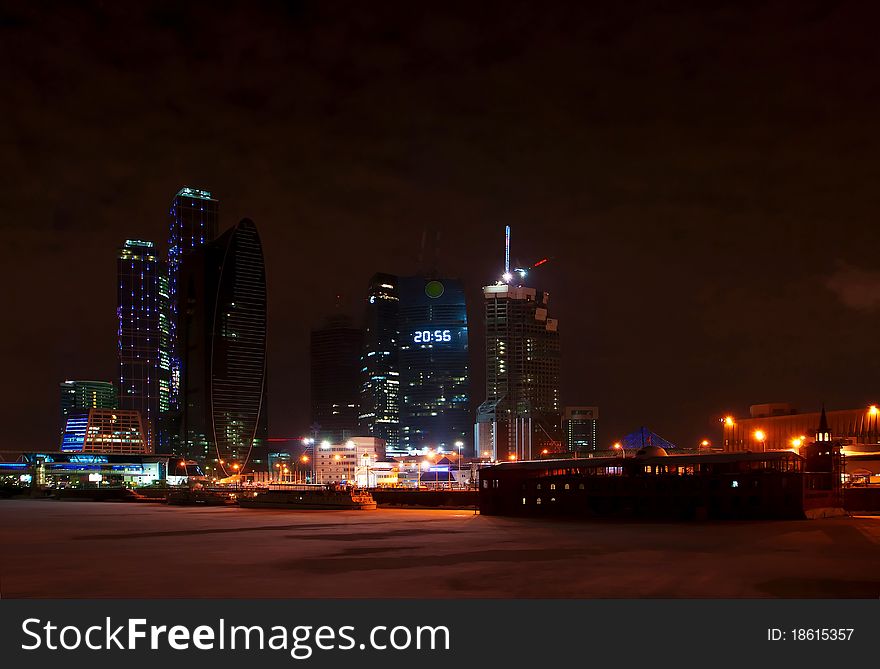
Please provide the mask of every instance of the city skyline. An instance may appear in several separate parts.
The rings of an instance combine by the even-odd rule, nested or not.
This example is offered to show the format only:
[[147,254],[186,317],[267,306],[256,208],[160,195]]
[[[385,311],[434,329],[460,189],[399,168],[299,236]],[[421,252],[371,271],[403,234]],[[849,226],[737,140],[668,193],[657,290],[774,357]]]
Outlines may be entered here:
[[[409,276],[419,272],[419,241],[426,226],[442,230],[437,257],[446,275],[461,276],[472,304],[501,267],[499,228],[508,223],[518,232],[515,253],[525,265],[544,255],[556,258],[540,277],[563,324],[562,351],[580,344],[585,352],[562,368],[562,404],[601,406],[606,443],[643,425],[683,446],[720,435],[716,418],[759,402],[790,401],[803,410],[877,403],[873,331],[880,322],[871,166],[878,141],[871,130],[880,106],[869,86],[877,65],[868,10],[847,5],[825,9],[766,7],[612,10],[600,18],[577,6],[477,16],[450,7],[430,27],[417,14],[393,7],[356,19],[328,7],[297,15],[273,8],[239,9],[234,16],[187,9],[181,19],[199,22],[201,33],[180,46],[174,29],[145,9],[120,18],[111,8],[72,9],[70,16],[34,16],[21,7],[2,44],[18,99],[8,112],[15,132],[2,193],[11,242],[0,250],[3,285],[32,281],[32,291],[13,291],[9,307],[18,325],[0,333],[7,368],[24,386],[0,404],[10,441],[38,450],[54,439],[43,417],[57,414],[56,384],[66,378],[115,378],[113,262],[121,240],[160,238],[170,195],[184,183],[214,189],[227,222],[250,216],[260,224],[272,297],[270,404],[274,436],[296,436],[308,422],[308,341],[307,303],[331,304],[341,292],[353,317],[364,279],[379,269]],[[61,67],[50,45],[73,27],[87,37],[70,45]],[[478,312],[471,310],[472,343],[482,340]],[[108,28],[92,33],[93,13],[103,16]],[[473,388],[481,387],[479,366],[472,364]],[[107,142],[107,118],[114,119],[114,142]],[[119,62],[142,68],[142,80]],[[278,76],[298,85],[278,88]],[[155,58],[157,45],[174,45]]]

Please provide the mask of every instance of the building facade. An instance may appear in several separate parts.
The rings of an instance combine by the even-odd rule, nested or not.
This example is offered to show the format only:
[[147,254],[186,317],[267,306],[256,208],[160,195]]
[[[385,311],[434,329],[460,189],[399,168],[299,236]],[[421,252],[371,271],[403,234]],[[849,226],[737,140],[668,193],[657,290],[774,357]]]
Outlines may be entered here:
[[[736,452],[792,449],[810,441],[822,414],[816,411],[800,413],[792,405],[785,403],[751,405],[748,417],[725,416],[722,420],[722,450]],[[841,442],[845,451],[880,450],[880,409],[875,406],[861,408],[827,411],[827,423],[833,438]]]
[[181,353],[178,349],[179,336],[177,332],[181,315],[180,292],[180,272],[185,257],[192,251],[215,239],[219,229],[219,204],[210,191],[183,186],[173,199],[169,213],[169,233],[167,267],[168,315],[169,338],[172,348],[169,361],[171,382],[170,403],[172,412],[177,413],[180,408],[180,395]]
[[318,441],[328,440],[334,443],[341,443],[358,433],[361,375],[361,358],[363,346],[363,331],[354,326],[349,316],[336,315],[328,318],[323,326],[312,330],[310,338],[310,366],[311,418]]
[[145,430],[138,411],[118,409],[90,409],[86,411],[73,411],[68,415],[66,427],[61,439],[60,452],[70,452],[116,454],[149,454],[153,452],[147,440]]
[[597,407],[565,407],[563,414],[563,429],[565,450],[569,452],[592,451],[599,449],[598,436],[599,411]]
[[361,362],[361,381],[359,427],[362,434],[382,439],[389,451],[396,452],[400,446],[400,384],[398,360],[398,345],[399,341],[398,324],[400,301],[396,276],[379,273],[372,277],[369,285],[364,322],[364,345]]
[[496,460],[531,459],[544,451],[557,452],[562,450],[559,380],[560,374],[560,346],[557,320],[549,317],[549,294],[529,287],[502,282],[483,288],[485,310],[486,340],[486,399],[479,409],[474,433],[478,452]]
[[112,382],[106,381],[72,380],[66,380],[60,384],[60,431],[63,432],[66,428],[68,416],[73,412],[82,412],[93,408],[104,409],[112,409],[119,408],[117,390]]
[[319,484],[339,484],[356,485],[362,487],[377,487],[376,474],[373,470],[377,462],[383,461],[385,456],[385,445],[382,439],[370,437],[355,437],[341,444],[322,443],[315,451],[314,464],[315,482]]
[[167,417],[170,407],[171,380],[170,359],[171,355],[168,307],[168,279],[164,264],[159,258],[152,241],[126,240],[117,257],[117,349],[120,408],[140,412],[148,445],[157,452],[169,452],[170,447]]
[[469,454],[472,448],[469,385],[468,327],[464,287],[459,280],[418,277],[399,278],[398,364],[400,385],[400,440],[398,451],[420,451],[431,448],[451,452],[467,448],[464,454]]
[[181,313],[178,344],[181,355],[181,382],[180,455],[211,465],[226,475],[251,471],[268,471],[267,379],[266,374],[267,308],[265,268],[261,243],[255,224],[250,219],[244,219],[217,239],[186,255],[180,273],[179,294]]

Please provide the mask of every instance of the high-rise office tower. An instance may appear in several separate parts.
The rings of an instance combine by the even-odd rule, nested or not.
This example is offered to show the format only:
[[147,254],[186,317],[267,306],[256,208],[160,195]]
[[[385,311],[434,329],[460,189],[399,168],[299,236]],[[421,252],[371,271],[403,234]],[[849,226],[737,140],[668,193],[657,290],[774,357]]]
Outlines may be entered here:
[[398,279],[399,306],[398,317],[398,364],[400,387],[400,449],[406,451],[428,448],[470,454],[472,420],[469,407],[468,330],[465,295],[461,281],[420,277],[403,277]]
[[400,435],[398,349],[398,324],[399,302],[396,276],[378,273],[370,281],[368,292],[364,331],[364,344],[361,369],[361,390],[359,424],[360,430],[366,435],[383,439],[389,452],[395,452],[400,446]]
[[101,409],[113,409],[118,408],[118,400],[117,391],[112,382],[104,381],[74,380],[66,380],[60,384],[60,404],[61,412],[60,431],[65,431],[68,417],[73,412],[79,412],[94,408]]
[[218,231],[218,202],[209,191],[187,187],[183,187],[173,198],[169,214],[169,243],[167,263],[168,281],[168,313],[169,339],[172,346],[170,363],[171,385],[170,399],[171,411],[179,411],[180,375],[181,355],[177,348],[178,336],[177,330],[181,311],[179,292],[179,277],[181,266],[186,255],[192,251],[215,239]]
[[248,218],[218,237],[184,256],[179,276],[178,293],[181,312],[178,333],[178,343],[181,356],[181,408],[180,433],[182,455],[213,464],[222,473],[228,475],[251,470],[266,470],[268,466],[266,442],[268,435],[266,390],[266,354],[267,310],[265,269],[261,243],[255,224]]
[[328,318],[323,326],[312,330],[310,340],[310,362],[311,420],[320,441],[326,440],[338,444],[357,434],[360,396],[360,373],[363,342],[363,331],[354,326],[350,318],[343,315],[336,315]]
[[548,316],[549,294],[516,283],[509,273],[504,273],[508,280],[484,288],[486,336],[486,400],[479,408],[475,430],[478,451],[498,459],[529,459],[538,455],[544,450],[557,451],[561,449],[559,384],[560,358],[558,322]]
[[469,407],[468,332],[464,292],[460,281],[420,277],[399,277],[387,274],[376,274],[371,280],[368,293],[361,372],[362,376],[360,424],[362,432],[385,440],[387,452],[392,455],[430,448],[461,452],[466,455],[470,450],[469,427]]
[[598,449],[598,432],[599,412],[598,407],[590,407],[580,406],[576,407],[568,406],[563,409],[563,431],[566,450],[570,452],[585,451],[593,451]]
[[155,251],[154,243],[150,241],[126,240],[117,257],[117,293],[119,404],[120,408],[139,411],[142,420],[147,447],[157,452],[169,452],[169,438],[165,417],[170,407],[170,362],[167,293],[167,277],[164,266]]

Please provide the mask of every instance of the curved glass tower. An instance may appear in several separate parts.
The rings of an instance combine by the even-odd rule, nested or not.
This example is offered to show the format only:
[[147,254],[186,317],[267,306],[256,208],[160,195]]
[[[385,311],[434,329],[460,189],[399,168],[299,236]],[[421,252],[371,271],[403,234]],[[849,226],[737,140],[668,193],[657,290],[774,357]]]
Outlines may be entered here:
[[215,240],[186,256],[181,274],[181,294],[186,296],[181,339],[184,401],[181,431],[189,456],[213,464],[218,474],[227,475],[266,468],[267,409],[266,396],[266,340],[267,324],[265,267],[261,243],[255,224],[249,219],[244,219]]

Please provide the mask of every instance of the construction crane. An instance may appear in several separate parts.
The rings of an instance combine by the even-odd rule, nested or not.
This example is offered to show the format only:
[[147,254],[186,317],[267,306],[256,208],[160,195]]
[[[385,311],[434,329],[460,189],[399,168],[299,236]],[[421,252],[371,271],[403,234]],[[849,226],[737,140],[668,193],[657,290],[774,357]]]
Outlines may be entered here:
[[549,257],[543,258],[526,267],[515,267],[511,273],[510,262],[510,252],[511,228],[509,225],[505,227],[505,270],[502,279],[503,283],[509,283],[514,280],[514,275],[518,275],[520,280],[523,280],[528,273],[537,268],[549,262],[553,258]]

